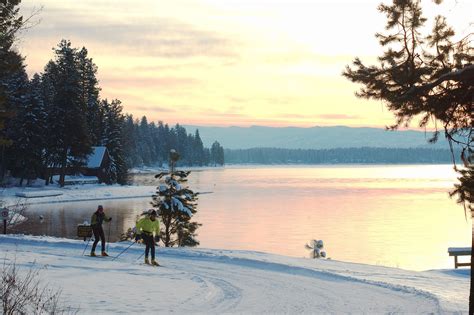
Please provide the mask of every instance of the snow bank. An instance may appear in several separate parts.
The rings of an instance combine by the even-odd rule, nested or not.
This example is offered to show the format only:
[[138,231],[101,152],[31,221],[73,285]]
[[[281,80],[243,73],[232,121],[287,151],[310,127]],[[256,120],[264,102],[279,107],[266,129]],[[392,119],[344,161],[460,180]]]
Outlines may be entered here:
[[60,191],[50,190],[36,190],[32,191],[30,190],[26,190],[24,191],[20,191],[15,193],[15,196],[19,197],[28,198],[48,197],[55,196],[59,196],[63,194],[64,193]]
[[[151,267],[143,265],[137,260],[143,252],[143,246],[135,244],[124,254],[114,261],[110,258],[93,258],[81,256],[85,242],[57,238],[25,236],[0,236],[0,248],[4,254],[0,259],[15,260],[23,268],[34,264],[48,266],[42,273],[51,284],[62,288],[63,297],[70,306],[79,307],[82,313],[219,313],[364,313],[372,314],[393,313],[411,314],[467,312],[467,301],[469,290],[469,273],[464,270],[447,270],[418,272],[378,266],[372,266],[328,260],[315,260],[288,257],[257,252],[201,249],[161,248],[157,250],[158,259],[164,267]],[[109,254],[116,255],[131,243],[110,244]]]
[[0,192],[0,198],[3,202],[3,206],[11,206],[18,203],[18,198],[28,198],[22,201],[26,204],[40,204],[64,202],[86,201],[93,200],[121,199],[134,198],[151,197],[156,191],[156,186],[128,186],[114,185],[96,184],[91,185],[67,186],[63,188],[56,186],[50,186],[39,188],[22,188],[18,187],[12,188],[7,188]]

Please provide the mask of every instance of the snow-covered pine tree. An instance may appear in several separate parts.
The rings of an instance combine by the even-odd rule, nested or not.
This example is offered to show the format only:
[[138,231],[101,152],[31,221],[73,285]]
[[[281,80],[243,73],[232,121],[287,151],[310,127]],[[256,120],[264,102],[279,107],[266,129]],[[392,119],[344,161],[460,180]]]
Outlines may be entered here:
[[24,179],[36,179],[41,173],[43,162],[44,140],[43,134],[46,129],[45,122],[45,114],[41,88],[41,79],[39,75],[35,74],[29,85],[27,94],[18,110],[15,118],[12,122],[14,128],[10,128],[13,144],[9,150],[9,152],[12,158],[9,164],[9,168],[13,171],[13,175],[20,178],[20,185],[22,185]]
[[191,171],[179,171],[175,169],[176,163],[179,159],[179,155],[175,150],[171,150],[169,162],[170,167],[169,171],[159,173],[154,177],[159,179],[159,183],[156,194],[153,197],[152,206],[160,211],[160,215],[165,229],[164,230],[162,239],[166,247],[179,246],[195,246],[199,244],[195,237],[197,228],[202,225],[191,221],[192,217],[196,212],[197,200],[198,193],[194,193],[191,189],[182,185],[187,181],[187,177]]

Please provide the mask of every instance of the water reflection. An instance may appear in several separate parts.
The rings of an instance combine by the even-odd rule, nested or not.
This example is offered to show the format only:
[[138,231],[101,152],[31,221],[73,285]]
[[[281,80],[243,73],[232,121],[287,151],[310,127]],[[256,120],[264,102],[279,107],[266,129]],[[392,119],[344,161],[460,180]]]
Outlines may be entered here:
[[[360,166],[226,168],[195,171],[189,176],[189,185],[196,191],[213,192],[200,196],[196,220],[204,225],[198,230],[201,247],[235,249],[257,250],[302,257],[307,255],[303,245],[312,238],[323,239],[329,257],[339,260],[399,267],[418,270],[434,268],[451,268],[453,263],[447,253],[448,246],[470,246],[470,223],[465,220],[463,209],[447,196],[456,177],[450,165],[417,166]],[[19,227],[23,231],[32,233],[58,236],[75,237],[77,224],[90,219],[98,204],[103,204],[108,215],[114,218],[111,224],[111,241],[117,240],[120,234],[129,227],[134,225],[136,215],[149,207],[150,198],[124,200],[42,205],[30,207],[29,214],[33,219]],[[139,184],[157,185],[153,175],[136,175],[135,180]],[[36,218],[40,215],[44,215],[44,221],[41,225]]]
[[[103,222],[104,231],[107,238],[110,230],[110,241],[113,242],[120,240],[120,235],[130,227],[134,226],[136,220],[136,216],[149,206],[149,199],[141,199],[118,200],[88,201],[34,205],[30,206],[24,214],[28,217],[28,221],[16,227],[12,232],[25,233],[37,235],[43,235],[72,238],[76,238],[77,232],[77,225],[86,221],[90,223],[92,214],[96,211],[98,204],[103,205],[106,215],[113,218],[110,223]],[[41,221],[40,217],[44,218]]]

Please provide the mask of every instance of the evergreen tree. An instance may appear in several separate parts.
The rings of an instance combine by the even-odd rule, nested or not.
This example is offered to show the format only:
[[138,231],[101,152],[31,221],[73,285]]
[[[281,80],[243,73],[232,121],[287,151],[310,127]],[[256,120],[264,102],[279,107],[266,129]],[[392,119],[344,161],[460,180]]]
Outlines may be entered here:
[[[432,119],[441,123],[446,137],[451,145],[456,144],[462,147],[462,158],[467,169],[471,169],[474,158],[474,101],[474,52],[470,35],[454,43],[454,30],[448,26],[445,17],[436,16],[431,34],[423,35],[422,28],[427,19],[423,18],[420,0],[393,0],[392,5],[380,4],[379,11],[387,16],[386,34],[375,34],[385,51],[379,58],[379,65],[367,66],[358,58],[354,60],[353,67],[347,67],[343,75],[354,82],[364,85],[357,95],[364,98],[382,100],[396,116],[396,123],[390,128],[395,129],[402,125],[407,126],[414,117],[421,117],[419,127],[425,127]],[[467,209],[473,210],[471,194],[464,194],[465,191],[474,191],[473,186],[465,186],[472,181],[470,172],[464,172],[458,185],[454,191]],[[474,273],[471,273],[471,290],[469,304],[470,314],[474,314]],[[474,267],[474,250],[471,259],[471,271]],[[474,248],[474,229],[471,242]],[[437,141],[438,132],[432,140]]]
[[87,105],[84,101],[81,83],[81,75],[78,65],[77,50],[71,47],[71,43],[63,39],[55,50],[56,56],[55,62],[57,70],[54,77],[55,91],[52,107],[53,116],[56,121],[54,125],[58,138],[55,149],[57,160],[55,161],[60,168],[60,176],[59,183],[63,187],[67,167],[78,167],[82,165],[91,151],[91,143],[89,137],[89,132],[86,119]]
[[102,113],[99,104],[99,93],[100,89],[98,85],[97,72],[97,66],[93,63],[92,58],[88,58],[88,50],[84,47],[77,52],[77,60],[80,77],[81,94],[82,102],[86,107],[86,120],[88,124],[89,138],[92,144],[98,145],[102,137],[103,127],[101,123],[103,120]]
[[142,159],[142,163],[145,165],[152,165],[152,149],[153,143],[151,135],[150,130],[146,116],[143,116],[140,121],[138,128],[138,151]]
[[169,144],[170,139],[168,138],[170,137],[169,133],[169,129],[167,125],[165,126],[162,121],[159,121],[158,123],[156,139],[157,143],[157,153],[160,167],[164,162],[168,161],[167,160],[167,153],[170,149]]
[[204,147],[203,143],[200,136],[199,131],[200,130],[196,129],[194,137],[194,141],[193,150],[195,153],[195,164],[202,166],[205,164]]
[[133,119],[133,116],[129,114],[125,116],[124,126],[122,129],[122,133],[121,137],[123,146],[124,158],[127,169],[140,164],[138,162],[138,157],[136,149],[136,140],[135,127]]
[[170,167],[169,171],[159,173],[154,177],[159,179],[160,183],[151,203],[153,207],[159,209],[161,218],[165,228],[162,239],[166,247],[179,246],[195,246],[200,243],[195,239],[197,229],[201,224],[191,221],[193,215],[197,212],[196,207],[197,197],[198,193],[195,193],[187,187],[183,186],[187,179],[187,176],[191,173],[188,171],[177,171],[175,168],[176,164],[179,159],[179,155],[175,150],[171,150],[169,163]]
[[24,71],[23,58],[17,52],[12,49],[15,42],[17,33],[23,27],[24,23],[23,17],[19,13],[19,8],[20,0],[0,1],[0,142],[1,152],[0,179],[3,179],[5,168],[5,148],[12,144],[11,140],[7,137],[5,129],[9,119],[14,116],[16,110],[19,105],[18,92],[25,88],[17,81],[23,77]]
[[14,141],[10,151],[12,159],[10,166],[13,171],[14,176],[20,177],[20,185],[22,185],[23,179],[34,179],[41,174],[43,157],[45,121],[45,115],[44,106],[41,93],[41,80],[39,75],[35,74],[29,86],[28,92],[22,106],[18,110],[17,115],[13,121],[14,128],[9,128],[12,132],[11,137]]
[[215,165],[213,166],[220,165],[224,165],[224,150],[223,148],[218,141],[215,141],[212,145],[210,151],[210,158],[211,164]]
[[58,67],[53,61],[49,61],[45,67],[42,77],[42,99],[45,110],[45,123],[46,127],[43,133],[44,140],[43,171],[43,175],[47,185],[51,184],[51,178],[52,174],[50,172],[51,167],[56,167],[60,157],[60,150],[59,146],[61,135],[56,132],[61,124],[60,111],[57,110],[54,104],[56,92],[56,79],[58,75]]
[[110,163],[107,172],[108,177],[107,182],[108,184],[115,183],[126,184],[127,174],[127,167],[124,155],[124,148],[122,142],[123,130],[125,126],[125,118],[122,112],[122,106],[120,100],[113,100],[110,104],[107,100],[103,100],[101,104],[104,114],[103,132],[102,130],[103,138],[101,144],[107,148],[110,159]]

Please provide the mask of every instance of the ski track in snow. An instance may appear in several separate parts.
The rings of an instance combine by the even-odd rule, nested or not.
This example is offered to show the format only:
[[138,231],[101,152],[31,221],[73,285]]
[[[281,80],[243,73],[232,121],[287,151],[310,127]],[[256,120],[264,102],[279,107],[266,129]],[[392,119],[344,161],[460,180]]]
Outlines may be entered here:
[[[319,269],[320,265],[292,264],[301,260],[306,264],[309,260],[253,252],[183,249],[169,249],[157,248],[157,257],[162,267],[143,266],[137,259],[143,252],[143,246],[135,245],[113,262],[112,258],[94,258],[81,256],[85,243],[78,241],[45,237],[15,236],[1,236],[0,247],[5,256],[1,259],[14,260],[25,270],[33,264],[47,267],[41,273],[48,281],[61,287],[68,305],[80,308],[80,313],[182,313],[313,313],[338,314],[342,313],[441,314],[447,312],[440,305],[439,300],[434,294],[413,287],[357,277],[355,272],[330,271]],[[115,256],[131,243],[119,244],[110,244],[110,254]],[[285,262],[271,261],[272,257],[280,258]]]

